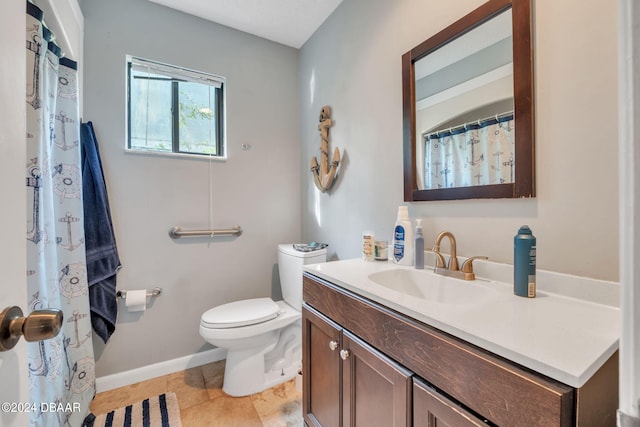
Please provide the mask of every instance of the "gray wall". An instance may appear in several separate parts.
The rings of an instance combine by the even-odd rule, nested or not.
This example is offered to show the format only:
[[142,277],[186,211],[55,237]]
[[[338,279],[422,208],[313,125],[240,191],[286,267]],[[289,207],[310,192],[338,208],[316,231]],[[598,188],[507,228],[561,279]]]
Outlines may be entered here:
[[[211,348],[198,334],[200,314],[211,307],[238,299],[279,294],[276,264],[276,244],[300,240],[299,103],[297,50],[180,13],[144,0],[84,0],[81,5],[85,18],[85,44],[84,121],[93,121],[99,140],[123,269],[118,276],[118,288],[125,289],[162,287],[164,291],[142,315],[127,313],[121,303],[117,330],[105,348],[96,337],[98,377],[188,355]],[[225,162],[163,157],[125,153],[125,58],[128,54],[220,75],[227,77],[227,130],[229,159]],[[171,240],[167,234],[170,227],[208,228],[209,176],[210,171],[214,182],[214,226],[224,228],[239,225],[245,230],[238,239],[195,239]],[[247,151],[241,149],[243,143],[253,147]]]
[[[438,232],[447,229],[457,236],[459,255],[487,255],[494,261],[512,263],[513,237],[521,224],[528,224],[538,239],[538,267],[543,269],[609,280],[618,280],[617,98],[617,9],[607,0],[593,0],[586,9],[580,0],[538,0],[534,2],[535,51],[537,198],[527,200],[476,200],[410,203],[411,218],[423,218],[426,246],[432,245]],[[359,257],[362,230],[373,230],[378,238],[390,239],[398,205],[403,204],[402,157],[401,55],[419,43],[481,4],[484,0],[468,0],[444,3],[439,0],[346,0],[302,48],[300,53],[302,206],[303,240],[319,239],[330,243],[330,257],[339,259]],[[308,168],[311,158],[319,155],[319,137],[316,127],[320,109],[325,103],[332,107],[335,124],[331,131],[331,148],[338,146],[345,156],[340,179],[328,194],[320,194],[315,190]]]
[[[478,0],[462,0],[445,4],[438,0],[346,0],[299,51],[186,15],[143,0],[82,0],[85,17],[85,49],[84,120],[93,120],[100,142],[118,242],[124,267],[118,277],[120,289],[163,287],[164,292],[142,316],[121,311],[117,331],[107,346],[97,345],[97,376],[103,376],[209,349],[197,333],[200,313],[218,304],[242,298],[278,294],[275,246],[282,241],[328,241],[332,260],[359,257],[362,230],[373,230],[378,238],[390,239],[397,208],[402,202],[401,54],[482,3]],[[520,224],[529,224],[538,238],[539,268],[609,280],[618,279],[616,10],[606,0],[595,0],[585,9],[578,0],[536,0],[534,6],[538,198],[527,200],[479,200],[410,203],[410,216],[422,218],[428,246],[444,228],[457,235],[459,255],[487,255],[494,261],[512,263],[512,238]],[[125,54],[130,54],[228,77],[228,162],[211,164],[214,186],[214,224],[220,228],[240,224],[246,232],[239,239],[219,241],[198,240],[170,241],[166,232],[175,225],[198,229],[208,224],[208,161],[125,154]],[[331,191],[322,195],[314,187],[308,167],[312,156],[319,156],[318,115],[323,104],[332,105],[334,124],[330,134],[331,148],[338,146],[343,153],[342,173]],[[251,151],[241,150],[241,144],[252,144]]]

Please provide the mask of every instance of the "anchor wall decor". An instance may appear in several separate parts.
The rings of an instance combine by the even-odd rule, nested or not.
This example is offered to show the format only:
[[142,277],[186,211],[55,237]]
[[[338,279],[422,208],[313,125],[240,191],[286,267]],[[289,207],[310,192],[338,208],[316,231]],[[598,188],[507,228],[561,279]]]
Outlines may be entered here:
[[331,108],[328,106],[323,106],[320,113],[318,129],[321,137],[321,147],[320,145],[321,154],[320,165],[315,157],[312,158],[310,168],[316,187],[323,193],[327,191],[333,183],[337,174],[338,167],[340,163],[340,150],[336,147],[333,154],[333,159],[329,163],[329,129],[332,125],[331,114]]

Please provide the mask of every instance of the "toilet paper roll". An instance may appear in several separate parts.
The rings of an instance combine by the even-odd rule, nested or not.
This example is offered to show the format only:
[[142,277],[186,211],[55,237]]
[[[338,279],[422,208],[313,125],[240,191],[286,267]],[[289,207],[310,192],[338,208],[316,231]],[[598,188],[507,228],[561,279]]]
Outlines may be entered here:
[[147,292],[144,288],[143,290],[127,290],[126,294],[125,303],[126,308],[130,312],[137,312],[146,310],[146,296]]

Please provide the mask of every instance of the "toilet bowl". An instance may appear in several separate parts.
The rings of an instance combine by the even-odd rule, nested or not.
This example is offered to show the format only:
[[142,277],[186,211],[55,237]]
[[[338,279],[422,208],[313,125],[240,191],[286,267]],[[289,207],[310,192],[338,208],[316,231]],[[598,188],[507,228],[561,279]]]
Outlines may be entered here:
[[244,396],[256,393],[295,377],[301,364],[302,348],[301,343],[302,274],[304,265],[326,261],[326,248],[310,252],[299,252],[290,244],[278,245],[278,261],[283,300],[275,301],[269,298],[257,298],[238,301],[218,306],[206,311],[201,317],[199,332],[206,341],[213,345],[227,350],[223,387],[223,391],[232,396]]

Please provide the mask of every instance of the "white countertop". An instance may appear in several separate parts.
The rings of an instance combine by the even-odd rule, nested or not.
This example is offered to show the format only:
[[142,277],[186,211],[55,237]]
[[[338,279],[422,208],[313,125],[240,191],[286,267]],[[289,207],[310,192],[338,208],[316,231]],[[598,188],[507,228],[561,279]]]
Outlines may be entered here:
[[[568,385],[579,388],[617,351],[620,333],[621,315],[619,308],[613,304],[619,291],[618,283],[538,271],[537,298],[524,298],[513,295],[513,284],[502,281],[479,278],[474,281],[467,281],[435,275],[429,267],[423,271],[397,265],[391,262],[365,262],[359,259],[352,259],[305,266],[305,271],[443,331]],[[371,274],[395,269],[411,270],[418,274],[424,274],[425,283],[436,283],[478,296],[459,303],[444,303],[409,295],[378,284],[369,278]],[[488,271],[498,271],[495,276],[504,280],[511,265],[476,262],[483,273],[489,275]]]

